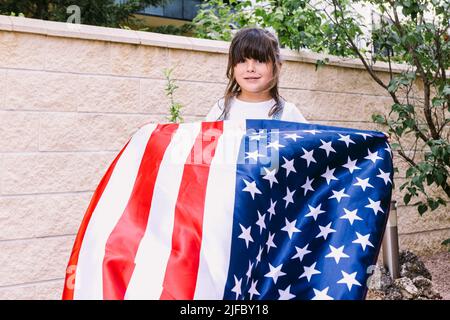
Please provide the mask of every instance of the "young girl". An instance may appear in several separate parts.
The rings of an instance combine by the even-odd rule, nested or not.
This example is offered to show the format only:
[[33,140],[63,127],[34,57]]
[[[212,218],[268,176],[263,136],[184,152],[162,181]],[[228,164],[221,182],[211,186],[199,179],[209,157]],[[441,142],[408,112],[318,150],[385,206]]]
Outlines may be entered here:
[[295,105],[284,100],[279,94],[278,85],[281,66],[280,51],[277,38],[267,30],[256,28],[246,28],[237,32],[232,41],[229,50],[229,57],[227,69],[227,76],[229,80],[224,97],[220,99],[212,108],[204,120],[209,121],[245,119],[275,119],[299,122],[307,122]]

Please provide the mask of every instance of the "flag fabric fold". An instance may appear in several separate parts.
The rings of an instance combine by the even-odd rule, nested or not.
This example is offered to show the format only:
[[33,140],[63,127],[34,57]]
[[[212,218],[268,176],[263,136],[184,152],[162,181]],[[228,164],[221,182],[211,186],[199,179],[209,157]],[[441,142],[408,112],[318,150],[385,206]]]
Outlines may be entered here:
[[135,133],[113,161],[94,193],[78,232],[67,267],[63,299],[224,299],[228,300],[349,299],[364,299],[367,291],[367,281],[376,262],[389,212],[393,177],[392,153],[385,135],[380,132],[274,120],[227,121],[174,124],[146,124]]

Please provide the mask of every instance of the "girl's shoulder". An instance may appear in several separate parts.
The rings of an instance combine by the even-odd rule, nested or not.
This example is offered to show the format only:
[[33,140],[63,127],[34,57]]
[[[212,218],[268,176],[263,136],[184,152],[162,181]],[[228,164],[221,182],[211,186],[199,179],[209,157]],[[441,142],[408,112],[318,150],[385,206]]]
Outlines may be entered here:
[[291,102],[285,101],[284,102],[284,108],[285,110],[289,110],[295,108],[297,108],[295,104]]
[[222,114],[223,108],[223,103],[220,98],[219,100],[216,101],[213,106],[208,113],[205,118],[205,121],[217,121],[221,114]]
[[308,123],[308,122],[303,115],[299,108],[293,103],[292,102],[284,101],[284,106],[283,111],[282,120],[293,121],[297,122]]

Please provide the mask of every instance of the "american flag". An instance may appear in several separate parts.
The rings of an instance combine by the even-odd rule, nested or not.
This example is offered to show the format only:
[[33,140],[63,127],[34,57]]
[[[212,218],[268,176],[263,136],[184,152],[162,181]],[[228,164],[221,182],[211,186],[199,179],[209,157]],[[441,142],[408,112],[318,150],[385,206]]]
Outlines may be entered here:
[[226,121],[174,124],[148,124],[139,129],[115,158],[94,193],[77,235],[67,269],[63,299],[224,299],[228,300],[345,299],[365,299],[371,267],[376,262],[389,212],[393,177],[392,154],[386,136],[380,132],[274,120]]

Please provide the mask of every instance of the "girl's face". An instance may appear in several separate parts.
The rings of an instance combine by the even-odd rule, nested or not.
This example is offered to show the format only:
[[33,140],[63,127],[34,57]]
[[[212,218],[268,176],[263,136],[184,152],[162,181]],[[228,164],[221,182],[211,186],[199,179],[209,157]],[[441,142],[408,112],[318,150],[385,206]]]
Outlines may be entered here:
[[261,62],[254,59],[245,58],[245,61],[237,63],[234,67],[234,76],[242,91],[243,92],[256,93],[260,93],[269,90],[269,83],[273,77],[273,68],[271,62]]

